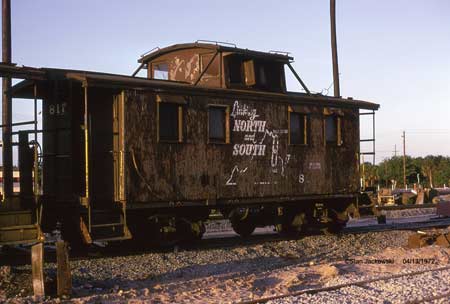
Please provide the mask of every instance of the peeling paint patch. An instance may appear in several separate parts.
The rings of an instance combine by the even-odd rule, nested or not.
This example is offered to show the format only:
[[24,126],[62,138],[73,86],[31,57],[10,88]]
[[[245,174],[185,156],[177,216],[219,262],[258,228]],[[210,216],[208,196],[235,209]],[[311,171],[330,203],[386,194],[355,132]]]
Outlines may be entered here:
[[319,162],[310,162],[308,166],[309,169],[312,170],[321,170],[321,163]]
[[227,186],[231,186],[236,185],[238,184],[235,182],[236,175],[242,174],[246,172],[247,172],[248,168],[246,167],[243,169],[239,169],[239,167],[238,166],[234,166],[233,170],[232,170],[231,174],[226,183]]

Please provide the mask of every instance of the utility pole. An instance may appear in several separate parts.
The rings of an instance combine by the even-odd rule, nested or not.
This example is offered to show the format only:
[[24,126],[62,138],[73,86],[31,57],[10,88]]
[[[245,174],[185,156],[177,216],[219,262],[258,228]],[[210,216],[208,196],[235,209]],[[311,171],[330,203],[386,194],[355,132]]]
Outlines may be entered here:
[[340,97],[340,91],[339,74],[338,63],[337,46],[336,29],[336,25],[335,0],[330,0],[330,14],[331,36],[332,59],[333,69],[333,81],[334,93],[334,97]]
[[396,143],[394,146],[394,157],[398,156],[397,155]]
[[[12,105],[10,93],[11,85],[11,77],[3,77],[2,84],[2,122],[3,128],[2,137],[3,145],[2,143],[3,156],[3,175],[4,197],[7,198],[12,196],[13,192],[12,151],[11,139],[12,125],[11,127],[12,119]],[[2,0],[2,61],[6,64],[11,64],[11,4],[10,0]]]
[[405,135],[405,131],[403,131],[403,136],[402,134],[403,142],[403,177],[404,185],[405,189],[407,189],[406,176],[406,144]]

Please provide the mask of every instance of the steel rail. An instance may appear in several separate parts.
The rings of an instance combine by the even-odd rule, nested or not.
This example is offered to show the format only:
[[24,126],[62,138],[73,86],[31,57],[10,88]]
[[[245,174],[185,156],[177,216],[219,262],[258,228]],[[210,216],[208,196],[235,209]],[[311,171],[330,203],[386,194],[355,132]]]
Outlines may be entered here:
[[436,208],[437,206],[437,204],[429,203],[425,204],[421,204],[415,205],[417,204],[398,205],[378,205],[374,207],[378,210],[404,210],[417,209]]
[[[84,252],[78,252],[70,258],[78,260],[89,258],[95,258],[92,254],[98,253],[100,258],[118,256],[124,256],[148,252],[156,253],[171,252],[179,250],[188,251],[196,251],[211,250],[219,248],[225,248],[249,246],[265,243],[277,242],[295,240],[293,237],[277,233],[254,234],[247,238],[243,238],[237,235],[206,238],[191,244],[175,245],[177,244],[167,244],[162,247],[140,246],[137,247],[132,245],[118,248],[118,247],[91,248]],[[450,218],[445,220],[434,221],[393,224],[382,224],[366,226],[346,228],[341,232],[342,235],[355,234],[361,234],[373,232],[382,232],[398,230],[416,230],[433,228],[446,227],[450,227]],[[314,236],[321,235],[320,230],[315,233],[310,233],[303,236]]]
[[[250,304],[265,303],[269,301],[279,299],[298,296],[304,294],[317,294],[323,292],[332,291],[351,286],[357,286],[364,285],[379,281],[385,281],[403,277],[420,275],[426,273],[435,271],[439,271],[450,270],[450,265],[436,268],[404,273],[395,274],[386,276],[363,280],[344,283],[330,286],[315,288],[310,288],[284,294],[267,297],[246,301],[239,302],[239,304]],[[415,301],[411,303],[416,303]]]
[[[90,246],[80,251],[71,252],[71,260],[79,260],[100,258],[133,255],[143,253],[162,253],[173,252],[178,250],[199,251],[208,250],[255,245],[265,243],[295,240],[296,238],[276,233],[266,233],[264,234],[256,234],[244,239],[237,235],[212,237],[189,244],[178,245],[174,243],[172,244],[165,244],[161,247],[135,244],[107,247],[97,246]],[[395,224],[379,224],[345,228],[341,231],[340,235],[357,234],[361,234],[373,232],[382,232],[398,230],[415,230],[445,227],[450,227],[450,218],[431,221],[403,223]],[[314,236],[321,235],[319,230],[314,233],[308,233],[303,236]],[[1,264],[7,263],[8,256],[2,256],[3,259]],[[27,257],[22,263],[29,263]],[[51,257],[51,250],[46,254]]]
[[384,224],[369,225],[365,226],[349,227],[343,229],[342,233],[347,234],[355,234],[373,232],[378,232],[400,230],[414,230],[431,228],[435,228],[450,227],[450,218],[439,218],[437,219],[431,219],[427,221],[411,222],[402,223]]

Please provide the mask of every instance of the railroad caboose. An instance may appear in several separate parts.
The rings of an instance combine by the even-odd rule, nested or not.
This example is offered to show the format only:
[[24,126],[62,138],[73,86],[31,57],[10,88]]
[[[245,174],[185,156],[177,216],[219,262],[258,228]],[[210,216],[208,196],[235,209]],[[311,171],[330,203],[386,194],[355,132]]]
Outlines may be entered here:
[[[13,97],[42,99],[43,129],[28,131],[43,133],[41,158],[42,183],[35,195],[42,209],[42,226],[46,231],[61,222],[64,237],[75,242],[79,234],[85,242],[128,239],[155,240],[173,235],[177,238],[200,238],[212,210],[221,212],[225,218],[229,218],[235,231],[244,236],[250,235],[256,226],[275,225],[279,231],[298,232],[310,227],[323,226],[336,229],[345,224],[348,211],[356,206],[359,192],[360,135],[359,130],[360,110],[376,111],[379,106],[371,102],[311,94],[291,65],[293,58],[285,54],[260,52],[214,43],[188,43],[155,50],[139,58],[140,68],[146,72],[146,77],[128,76],[93,72],[42,68],[38,69],[2,66],[2,74],[27,79],[13,87]],[[285,69],[291,70],[304,88],[306,93],[287,92]],[[22,132],[22,145],[27,147],[27,136]]]

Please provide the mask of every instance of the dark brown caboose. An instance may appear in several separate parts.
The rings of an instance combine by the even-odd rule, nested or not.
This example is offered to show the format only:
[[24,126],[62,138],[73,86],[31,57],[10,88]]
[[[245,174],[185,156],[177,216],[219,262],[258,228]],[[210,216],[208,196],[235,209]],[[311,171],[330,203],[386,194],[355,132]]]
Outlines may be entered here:
[[41,197],[44,207],[44,220],[49,228],[58,220],[62,222],[66,238],[74,238],[73,227],[77,227],[87,242],[98,239],[112,240],[128,238],[153,239],[152,231],[165,236],[172,233],[178,237],[200,237],[212,209],[217,210],[230,219],[235,230],[242,235],[249,235],[257,225],[275,224],[282,231],[299,231],[309,226],[332,223],[333,229],[346,222],[348,209],[356,204],[359,191],[359,109],[377,110],[377,104],[349,99],[335,98],[307,93],[286,92],[285,67],[290,67],[291,57],[281,54],[266,53],[215,44],[194,43],[176,45],[149,53],[140,59],[141,67],[147,69],[149,79],[92,72],[47,69],[27,70],[39,75],[15,86],[15,97],[32,97],[35,84],[38,97],[43,99],[43,191]]

